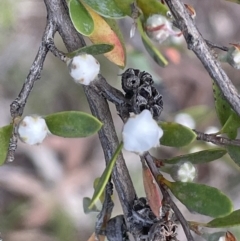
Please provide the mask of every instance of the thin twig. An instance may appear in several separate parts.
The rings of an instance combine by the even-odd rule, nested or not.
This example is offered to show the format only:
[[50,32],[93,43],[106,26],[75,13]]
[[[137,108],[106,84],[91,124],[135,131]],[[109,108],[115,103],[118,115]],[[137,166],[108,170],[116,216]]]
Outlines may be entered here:
[[233,140],[230,139],[225,137],[218,136],[214,134],[207,134],[194,130],[193,130],[197,135],[196,139],[199,140],[213,143],[213,144],[221,146],[230,145],[240,146],[240,141],[239,139]]
[[179,0],[165,0],[175,19],[186,40],[189,49],[193,51],[202,63],[208,72],[211,77],[216,83],[231,106],[238,114],[240,117],[240,98],[236,89],[226,74],[221,67],[219,62],[214,57],[205,41],[199,32],[193,21],[191,17],[187,11],[183,3]]
[[[106,100],[101,93],[97,92],[96,89],[91,86],[84,86],[83,88],[89,103],[89,105],[93,115],[97,117],[103,124],[102,129],[98,132],[102,147],[105,157],[107,164],[111,159],[113,154],[117,148],[119,144],[117,136],[108,104]],[[69,52],[71,52],[85,45],[85,43],[82,37],[75,29],[69,17],[67,8],[65,0],[44,0],[47,10],[48,14],[48,18],[53,20],[57,25],[58,31],[64,42]],[[136,194],[127,168],[122,153],[119,156],[112,174],[113,181],[119,197],[120,202],[122,206],[127,226],[130,226],[128,222],[127,217],[133,205]]]
[[[171,207],[182,226],[188,241],[194,241],[194,240],[190,231],[190,228],[188,223],[184,217],[181,212],[173,201],[166,187],[162,185],[161,185],[157,182],[165,200]],[[160,174],[156,166],[155,165],[151,155],[147,152],[144,156],[144,158],[153,175],[156,180],[158,180]]]
[[69,58],[62,52],[57,49],[54,43],[53,39],[48,39],[50,40],[46,43],[47,45],[48,50],[56,57],[60,59],[62,61],[66,63]]
[[29,73],[17,98],[14,100],[10,106],[10,109],[11,115],[13,119],[13,128],[12,135],[10,139],[6,161],[4,162],[12,162],[14,159],[15,152],[17,148],[18,137],[17,130],[17,126],[19,121],[19,117],[21,117],[23,113],[25,105],[26,105],[28,97],[32,89],[35,82],[39,79],[40,79],[40,76],[46,56],[48,52],[48,48],[47,46],[50,40],[52,40],[57,29],[56,25],[49,21],[48,21],[46,26],[38,52],[32,65]]
[[95,82],[91,82],[93,83],[92,87],[101,94],[109,101],[116,105],[122,105],[126,104],[127,101],[124,96],[122,92],[119,90],[113,87],[109,84],[108,83],[102,75],[99,75]]
[[40,79],[40,76],[46,56],[48,52],[48,48],[47,46],[49,42],[49,39],[53,39],[55,33],[57,29],[56,25],[52,22],[48,21],[44,32],[43,35],[42,41],[37,54],[33,63],[30,69],[30,71],[17,98],[12,102],[11,107],[11,114],[13,118],[18,116],[22,116],[23,112],[26,102],[35,82],[39,79]]
[[119,115],[123,121],[125,123],[129,116],[129,110],[128,112],[127,104],[130,102],[124,96],[124,94],[119,90],[115,88],[108,84],[108,83],[103,76],[99,75],[95,82],[91,82],[93,83],[92,86],[95,90],[96,91],[109,101],[115,104],[117,110],[119,114]]
[[214,48],[221,49],[219,50],[226,51],[226,53],[229,49],[230,48],[220,45],[216,44],[211,41],[205,39],[206,42],[209,47],[213,49]]

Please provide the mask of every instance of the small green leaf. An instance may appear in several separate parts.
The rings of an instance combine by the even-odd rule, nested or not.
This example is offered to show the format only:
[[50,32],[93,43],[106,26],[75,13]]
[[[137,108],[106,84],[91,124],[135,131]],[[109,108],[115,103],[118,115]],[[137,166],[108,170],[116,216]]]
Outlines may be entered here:
[[220,131],[220,133],[226,133],[230,139],[235,139],[237,135],[238,128],[240,127],[240,118],[237,114],[237,113],[233,111],[230,105],[225,98],[217,85],[213,82],[213,89],[215,104],[215,108],[220,122],[223,127],[222,128]]
[[240,117],[236,114],[238,113],[236,113],[232,111],[232,112],[228,119],[225,123],[221,130],[219,131],[222,133],[226,133],[230,139],[235,139],[237,137],[237,133],[238,129],[240,126]]
[[61,112],[52,114],[45,117],[46,123],[51,133],[58,136],[67,137],[69,138],[86,137],[94,134],[101,128],[102,124],[98,119],[91,115],[83,112],[75,111],[68,111],[64,112]]
[[209,222],[205,225],[204,226],[211,228],[222,228],[235,226],[240,225],[240,209],[235,211],[226,216],[214,219],[213,220]]
[[159,51],[154,45],[148,37],[143,29],[142,24],[139,18],[138,23],[139,24],[137,24],[140,35],[141,34],[143,45],[144,43],[145,48],[149,54],[154,60],[157,64],[163,67],[166,67],[164,66],[168,65],[168,61],[166,59]]
[[122,141],[119,145],[112,158],[109,162],[100,178],[99,182],[98,182],[96,187],[92,198],[90,203],[89,204],[88,209],[91,210],[94,206],[97,201],[101,196],[103,193],[108,181],[110,177],[115,164],[118,156],[121,151],[123,147],[123,143]]
[[220,158],[228,152],[225,149],[221,148],[214,148],[212,149],[206,150],[188,154],[184,155],[177,156],[173,158],[169,159],[163,160],[164,163],[170,164],[174,164],[184,162],[190,162],[193,164],[198,164],[210,162]]
[[196,139],[196,133],[191,129],[187,127],[177,123],[169,122],[160,122],[159,125],[163,130],[163,135],[160,140],[160,144],[163,145],[175,147],[180,147],[185,146],[189,144],[194,140]]
[[121,18],[126,16],[116,4],[113,0],[100,0],[102,1],[96,0],[81,0],[88,5],[95,11],[100,15],[109,18]]
[[223,216],[229,214],[232,210],[232,203],[230,199],[219,190],[213,187],[207,186],[203,184],[190,183],[174,182],[169,182],[170,184],[166,183],[169,188],[176,197],[191,211],[195,212],[212,217],[218,217]]
[[126,15],[131,16],[132,12],[131,8],[131,4],[135,3],[134,2],[134,0],[120,0],[122,1],[117,0],[113,0],[118,8]]
[[239,166],[240,166],[240,146],[226,145],[225,148],[226,148],[229,155],[234,162]]
[[89,207],[88,209],[90,202],[91,204],[91,199],[88,197],[84,197],[83,200],[83,209],[85,214],[87,214],[93,212],[99,212],[98,207],[97,209],[96,205],[93,205],[90,210]]
[[226,100],[218,86],[213,82],[213,92],[215,103],[215,108],[220,122],[222,126],[225,124],[232,112],[231,108],[229,104]]
[[67,57],[72,58],[77,55],[84,53],[92,55],[97,55],[106,53],[112,50],[113,50],[114,46],[110,44],[93,44],[95,45],[86,46],[78,49],[72,52],[66,54]]
[[13,127],[12,125],[7,125],[9,126],[5,126],[1,128],[0,129],[0,165],[4,164],[4,163],[6,159],[8,150],[9,142],[10,140]]
[[82,3],[78,0],[71,0],[68,2],[69,8],[69,12],[71,20],[76,30],[80,33],[86,36],[88,36],[92,33],[94,29],[94,25],[93,20],[91,16],[86,9]]

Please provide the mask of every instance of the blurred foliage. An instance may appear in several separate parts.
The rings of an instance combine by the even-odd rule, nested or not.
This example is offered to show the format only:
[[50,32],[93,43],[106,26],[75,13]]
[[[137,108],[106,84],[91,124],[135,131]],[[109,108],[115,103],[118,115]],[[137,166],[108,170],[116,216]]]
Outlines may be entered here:
[[58,238],[59,241],[60,241],[73,240],[71,241],[77,240],[77,231],[73,222],[71,218],[62,208],[58,208],[56,207],[49,225],[46,229],[47,232],[50,233],[54,234],[54,236]]
[[[14,1],[10,0],[9,1],[5,0],[2,0],[0,3],[0,9],[4,10],[5,11],[1,11],[0,18],[0,31],[6,30],[12,28],[14,23],[15,18],[14,13],[15,8]],[[2,37],[1,39],[3,39]]]

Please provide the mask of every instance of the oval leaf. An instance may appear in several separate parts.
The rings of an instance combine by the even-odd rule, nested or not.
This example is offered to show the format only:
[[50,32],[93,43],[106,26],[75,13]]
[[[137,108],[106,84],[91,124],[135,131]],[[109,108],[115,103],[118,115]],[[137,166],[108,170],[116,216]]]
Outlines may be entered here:
[[103,194],[105,188],[110,177],[115,164],[118,156],[121,151],[123,147],[123,143],[122,141],[119,145],[112,158],[107,165],[103,173],[100,178],[94,191],[93,197],[92,198],[88,206],[88,209],[91,210],[94,206],[97,201]]
[[93,55],[97,55],[106,53],[112,50],[113,50],[114,46],[109,44],[93,44],[95,45],[86,46],[69,53],[66,54],[67,57],[72,58],[77,55],[85,53],[88,54]]
[[237,131],[240,126],[240,118],[237,114],[237,113],[233,111],[230,105],[225,98],[217,85],[213,82],[213,89],[215,104],[215,108],[220,122],[223,127],[220,131],[220,133],[226,133],[230,139],[235,139],[237,135]]
[[123,38],[115,20],[111,19],[105,19],[92,10],[91,8],[86,5],[85,6],[91,15],[92,18],[94,22],[94,29],[93,33],[89,36],[88,36],[91,41],[95,44],[102,43],[110,44],[114,46],[113,50],[105,54],[104,55],[112,62],[117,65],[121,67],[124,67],[126,62],[126,58],[125,47],[124,43]]
[[213,92],[215,104],[215,108],[220,122],[222,126],[225,124],[231,114],[231,108],[229,104],[226,100],[222,93],[217,85],[213,82]]
[[239,166],[240,166],[240,146],[226,145],[225,148],[226,148],[229,155],[234,162]]
[[193,164],[198,164],[210,162],[220,158],[228,152],[225,149],[221,148],[214,148],[212,149],[206,150],[193,153],[184,155],[177,156],[173,158],[163,160],[164,163],[170,164],[174,164],[184,162],[190,162]]
[[113,0],[100,0],[102,1],[96,0],[83,0],[83,2],[87,4],[89,6],[96,12],[100,15],[105,17],[112,18],[121,18],[125,16],[126,16],[116,4]]
[[177,123],[169,122],[160,122],[159,125],[163,130],[163,135],[160,140],[161,145],[163,145],[175,147],[180,147],[185,146],[189,144],[194,140],[196,139],[196,134],[194,131],[187,127]]
[[69,8],[69,12],[71,20],[76,30],[80,33],[86,36],[90,35],[93,32],[94,28],[94,24],[93,20],[91,16],[86,9],[82,3],[78,0],[71,0],[68,2]]
[[232,203],[230,199],[219,190],[213,187],[207,186],[203,184],[190,183],[174,182],[170,182],[166,184],[174,195],[191,211],[201,214],[213,217],[218,217],[223,216],[229,214],[232,210]]
[[73,111],[69,111],[65,112],[61,112],[52,114],[45,117],[46,123],[51,133],[58,136],[67,137],[69,138],[86,137],[94,134],[101,128],[102,124],[98,119],[91,115],[83,112]]
[[222,228],[235,226],[240,225],[240,209],[239,209],[224,217],[216,218],[209,222],[205,225],[204,226],[211,228]]
[[143,172],[142,170],[143,178],[143,180],[144,188],[148,202],[149,205],[152,211],[155,215],[155,216],[159,218],[160,216],[160,212],[162,204],[160,196],[160,192],[157,184],[150,170],[147,165],[143,162],[142,163]]
[[159,51],[154,45],[150,39],[148,37],[143,29],[142,24],[140,20],[140,18],[137,23],[139,33],[141,34],[143,45],[144,43],[145,48],[149,54],[154,60],[156,63],[163,67],[165,67],[168,63],[168,61],[166,59]]
[[9,126],[5,126],[1,128],[0,129],[0,165],[4,164],[5,161],[7,156],[8,148],[12,132],[13,126],[11,125],[7,125]]
[[240,117],[237,115],[238,114],[232,111],[232,113],[229,117],[220,131],[222,133],[226,133],[230,139],[235,139],[237,136],[238,129],[240,126]]

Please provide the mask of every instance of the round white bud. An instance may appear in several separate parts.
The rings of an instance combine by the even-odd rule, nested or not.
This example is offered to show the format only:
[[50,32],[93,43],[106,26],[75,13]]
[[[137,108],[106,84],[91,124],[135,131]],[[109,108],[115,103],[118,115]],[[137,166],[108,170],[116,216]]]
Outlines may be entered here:
[[92,81],[96,78],[100,71],[100,65],[98,61],[91,55],[87,54],[82,54],[72,58],[72,59],[67,62],[69,70],[69,72],[71,76],[77,84],[89,85]]
[[172,168],[170,173],[172,177],[175,181],[187,182],[191,182],[196,178],[197,174],[196,168],[194,167],[192,163],[188,162],[184,162],[184,163],[174,165]]
[[240,45],[238,44],[231,44],[234,45],[230,48],[229,49],[226,56],[226,61],[233,67],[237,69],[240,69]]
[[21,141],[27,144],[31,145],[40,144],[45,138],[49,132],[48,128],[46,124],[45,119],[39,116],[25,116],[20,122],[18,126],[18,134]]
[[157,42],[157,43],[161,43],[166,40],[169,37],[170,33],[169,29],[170,30],[172,31],[172,25],[170,21],[169,21],[163,16],[159,14],[154,14],[148,18],[145,24],[145,28],[146,32],[150,39],[151,39]]
[[140,155],[147,151],[153,147],[159,146],[159,139],[162,137],[163,133],[162,129],[158,126],[157,122],[153,119],[151,112],[148,110],[143,110],[140,114],[131,116],[124,125],[122,133],[124,147],[126,150],[140,154]]

